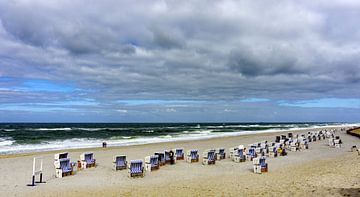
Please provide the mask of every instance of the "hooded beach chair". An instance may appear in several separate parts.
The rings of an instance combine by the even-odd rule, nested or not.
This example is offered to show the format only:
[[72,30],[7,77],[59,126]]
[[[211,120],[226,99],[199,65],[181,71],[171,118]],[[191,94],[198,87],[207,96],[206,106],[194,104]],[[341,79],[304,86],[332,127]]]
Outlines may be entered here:
[[216,158],[217,160],[221,160],[226,158],[225,148],[217,148],[215,154],[216,154]]
[[127,168],[127,164],[126,157],[125,155],[116,155],[118,156],[114,156],[113,159],[113,168],[115,171],[118,170],[126,169]]
[[144,172],[143,161],[141,160],[131,160],[129,164],[128,165],[128,176],[131,177],[138,177],[138,176],[142,177],[144,176]]
[[165,153],[163,152],[155,152],[154,155],[158,155],[159,165],[161,166],[165,165]]
[[190,163],[196,162],[200,161],[199,160],[198,150],[196,149],[191,149],[193,150],[188,150],[187,153],[186,157],[186,161]]
[[170,164],[171,160],[170,155],[170,151],[169,150],[165,150],[164,152],[165,162],[166,164]]
[[59,159],[54,162],[55,168],[55,175],[57,178],[61,178],[65,176],[72,175],[73,175],[73,169],[70,162],[70,158],[62,158],[60,159]]
[[145,170],[148,171],[158,170],[159,168],[159,161],[158,157],[160,156],[157,155],[153,155],[145,157]]
[[253,159],[253,167],[254,173],[260,174],[268,171],[268,166],[266,162],[266,157],[262,156],[263,157],[258,157]]
[[233,159],[234,162],[245,162],[246,160],[246,158],[243,147],[241,150],[239,147],[239,150],[238,148],[234,154]]
[[203,153],[203,159],[202,164],[205,165],[210,165],[215,164],[215,150],[213,149],[209,149],[211,150],[208,150],[204,152]]
[[60,159],[68,158],[68,152],[64,152],[62,153],[58,153],[54,155],[54,160],[56,161]]
[[184,160],[184,151],[183,150],[185,149],[181,148],[175,148],[177,149],[173,149],[174,154],[175,152],[176,160]]
[[276,146],[273,146],[269,147],[269,154],[268,152],[269,157],[273,157],[273,158],[277,157],[277,147]]
[[81,168],[85,169],[86,168],[95,167],[96,165],[96,160],[94,158],[94,154],[91,152],[86,152],[80,155]]
[[255,159],[256,155],[257,157],[256,152],[254,147],[250,147],[248,150],[248,152],[246,156],[247,160],[252,161],[254,157]]
[[234,148],[229,148],[229,158],[232,159],[233,159],[234,154],[235,154],[237,149],[239,148],[237,147],[232,147]]

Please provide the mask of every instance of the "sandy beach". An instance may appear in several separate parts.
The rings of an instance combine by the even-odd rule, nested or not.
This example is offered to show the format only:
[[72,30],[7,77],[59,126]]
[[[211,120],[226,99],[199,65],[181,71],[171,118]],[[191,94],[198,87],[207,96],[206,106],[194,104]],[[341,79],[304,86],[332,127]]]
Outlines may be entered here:
[[[156,151],[161,151],[172,148],[182,147],[186,150],[194,148],[199,149],[200,153],[206,149],[211,148],[224,147],[228,153],[228,148],[242,144],[247,145],[251,143],[263,140],[273,141],[278,133],[268,133],[190,141],[183,141],[101,149],[88,149],[68,150],[71,160],[76,162],[83,151],[93,151],[98,164],[96,168],[87,169],[75,172],[75,175],[62,178],[55,178],[55,172],[53,164],[53,155],[58,151],[34,153],[23,155],[1,155],[0,162],[1,177],[0,184],[0,196],[305,196],[360,196],[360,156],[355,152],[349,152],[352,145],[360,146],[360,139],[339,131],[335,134],[340,135],[344,143],[341,149],[328,147],[326,140],[311,142],[308,150],[297,152],[289,152],[288,156],[275,158],[268,158],[269,172],[261,175],[252,173],[252,162],[236,163],[228,159],[222,160],[211,166],[203,166],[201,162],[189,164],[184,161],[179,161],[174,165],[167,165],[154,172],[147,172],[143,178],[128,178],[127,170],[117,171],[112,171],[112,156],[120,154],[126,154],[128,160],[135,159],[144,159],[146,155],[151,155]],[[44,180],[47,182],[32,188],[25,185],[31,182],[32,164],[33,156],[44,158]],[[292,131],[294,133],[304,133],[308,130]]]

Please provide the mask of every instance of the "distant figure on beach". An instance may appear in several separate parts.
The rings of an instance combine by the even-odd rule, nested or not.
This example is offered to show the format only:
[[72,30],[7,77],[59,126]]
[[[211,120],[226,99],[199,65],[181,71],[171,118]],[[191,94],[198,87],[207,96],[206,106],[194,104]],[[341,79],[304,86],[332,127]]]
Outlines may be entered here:
[[175,164],[174,156],[174,152],[171,150],[170,149],[169,155],[170,159],[170,163],[171,165]]
[[102,146],[103,148],[107,148],[107,143],[104,141],[102,144]]

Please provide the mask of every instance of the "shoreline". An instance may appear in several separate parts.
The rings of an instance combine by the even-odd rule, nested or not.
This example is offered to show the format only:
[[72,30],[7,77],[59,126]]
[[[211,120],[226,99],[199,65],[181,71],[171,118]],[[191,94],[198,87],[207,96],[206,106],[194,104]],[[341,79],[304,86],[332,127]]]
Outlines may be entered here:
[[216,136],[218,135],[200,137],[176,140],[176,138],[173,140],[157,142],[142,143],[138,144],[120,145],[109,146],[109,144],[107,148],[102,148],[100,143],[98,147],[90,147],[70,148],[47,150],[26,151],[22,152],[0,153],[0,158],[9,158],[27,156],[39,155],[44,154],[54,154],[60,152],[66,152],[83,151],[85,152],[90,151],[109,150],[113,150],[120,149],[126,147],[139,147],[153,144],[153,145],[173,143],[177,143],[192,142],[217,139],[223,139],[241,136],[247,137],[257,135],[267,134],[272,135],[276,135],[288,132],[298,132],[312,130],[332,129],[353,127],[354,124],[350,124],[348,125],[341,125],[323,126],[319,126],[311,128],[293,128],[281,130],[271,131],[258,131],[251,133],[246,133],[250,131],[238,132],[235,134],[231,135],[231,132],[229,135],[221,136],[222,135]]

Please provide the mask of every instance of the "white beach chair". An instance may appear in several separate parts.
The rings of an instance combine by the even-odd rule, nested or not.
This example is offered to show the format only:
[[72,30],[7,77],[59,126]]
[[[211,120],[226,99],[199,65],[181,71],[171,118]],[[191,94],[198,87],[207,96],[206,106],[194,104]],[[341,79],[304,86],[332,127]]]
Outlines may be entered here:
[[153,155],[145,157],[145,170],[147,171],[151,171],[158,170],[159,168],[159,161],[158,157],[160,156],[157,155]]
[[60,178],[65,177],[63,176],[73,175],[73,168],[70,161],[70,158],[68,158],[68,152],[64,152],[62,153],[58,153],[54,155],[55,176],[55,177]]
[[157,155],[159,160],[159,165],[161,166],[165,165],[165,153],[163,152],[155,152],[154,155]]
[[269,157],[273,157],[273,158],[277,157],[277,147],[276,146],[273,146],[269,147],[269,155],[268,153]]
[[217,160],[221,160],[226,158],[225,148],[217,148],[215,154],[216,154],[216,158]]
[[113,168],[115,171],[120,170],[126,169],[127,167],[126,155],[116,155],[118,156],[114,156],[113,159]]
[[202,164],[205,165],[210,165],[215,164],[216,159],[215,158],[215,150],[213,149],[209,149],[211,150],[208,150],[204,152],[203,153],[203,157]]
[[60,178],[65,177],[63,176],[73,175],[73,169],[70,162],[70,158],[63,158],[59,159],[54,162],[55,168],[55,177]]
[[256,152],[254,147],[250,147],[248,150],[248,154],[247,152],[246,157],[248,161],[252,161],[254,157],[255,159],[257,156]]
[[232,159],[233,159],[233,157],[235,153],[238,148],[236,147],[232,147],[234,148],[229,148],[229,158]]
[[131,160],[129,164],[128,165],[128,176],[131,177],[143,177],[145,174],[143,165],[143,161],[141,160]]
[[236,162],[244,162],[246,161],[246,157],[244,151],[244,149],[237,149],[235,153],[234,152],[233,161]]
[[309,148],[309,145],[306,139],[304,139],[300,141],[300,148],[304,150]]
[[196,162],[200,161],[199,160],[198,150],[196,149],[191,149],[193,150],[188,150],[187,153],[186,157],[186,161],[190,163]]
[[298,151],[299,149],[298,143],[296,141],[292,141],[290,144],[290,150],[294,152]]
[[84,152],[86,153],[82,153],[80,156],[81,168],[84,169],[94,167],[96,167],[96,160],[94,158],[94,154],[91,152]]

